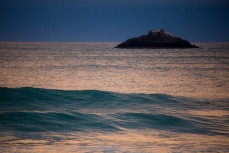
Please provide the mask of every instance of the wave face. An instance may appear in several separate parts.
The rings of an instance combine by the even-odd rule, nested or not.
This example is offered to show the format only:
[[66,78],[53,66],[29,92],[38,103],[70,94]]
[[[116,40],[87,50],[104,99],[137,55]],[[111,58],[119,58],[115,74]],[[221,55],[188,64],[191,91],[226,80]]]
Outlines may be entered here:
[[[9,131],[18,132],[67,132],[78,131],[83,132],[92,131],[109,132],[122,131],[126,129],[152,129],[172,132],[185,133],[209,135],[225,135],[229,136],[229,127],[228,104],[226,100],[217,100],[219,101],[207,100],[189,99],[181,97],[176,97],[160,94],[125,94],[93,90],[71,91],[42,89],[34,88],[0,88],[0,131],[5,132]],[[225,112],[220,114],[222,115],[207,114],[210,111]]]

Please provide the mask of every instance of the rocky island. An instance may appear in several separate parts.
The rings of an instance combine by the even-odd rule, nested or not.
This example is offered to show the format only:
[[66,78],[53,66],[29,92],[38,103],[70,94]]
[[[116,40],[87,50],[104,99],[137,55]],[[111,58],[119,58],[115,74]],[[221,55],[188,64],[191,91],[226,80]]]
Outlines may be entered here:
[[185,40],[182,39],[174,35],[169,33],[162,29],[158,29],[160,30],[151,30],[147,35],[143,35],[139,37],[129,39],[122,43],[116,46],[115,48],[156,48],[162,48],[166,49],[177,48],[199,48],[198,46],[192,45],[189,41]]

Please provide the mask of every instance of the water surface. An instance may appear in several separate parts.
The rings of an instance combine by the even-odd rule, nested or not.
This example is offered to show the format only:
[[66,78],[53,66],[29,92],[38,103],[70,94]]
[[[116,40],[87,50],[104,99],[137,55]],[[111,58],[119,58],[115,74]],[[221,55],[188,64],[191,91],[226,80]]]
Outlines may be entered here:
[[155,50],[151,49],[113,49],[116,43],[5,43],[0,43],[0,152],[123,152],[229,152],[229,105],[228,101],[229,91],[229,43],[198,44],[204,49],[175,49],[167,50],[159,49]]

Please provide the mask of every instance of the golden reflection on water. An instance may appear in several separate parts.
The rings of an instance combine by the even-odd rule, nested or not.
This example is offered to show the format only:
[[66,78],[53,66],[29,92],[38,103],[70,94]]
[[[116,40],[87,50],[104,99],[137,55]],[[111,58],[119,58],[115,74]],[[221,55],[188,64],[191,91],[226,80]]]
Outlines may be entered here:
[[223,110],[209,110],[205,111],[197,110],[191,110],[186,113],[188,113],[193,115],[206,116],[219,117],[228,116],[229,118],[229,111]]
[[200,152],[202,151],[211,150],[214,152],[223,148],[229,148],[229,141],[228,137],[220,136],[211,136],[192,134],[181,134],[150,130],[146,131],[125,130],[124,132],[102,133],[71,133],[67,136],[58,134],[55,136],[59,136],[63,138],[63,140],[54,141],[40,140],[31,140],[27,139],[23,140],[16,140],[3,144],[5,143],[0,144],[0,151],[7,150],[11,152],[34,152],[38,153],[45,152],[82,152],[146,152],[160,152],[164,153],[171,152],[185,152],[196,151]]
[[179,96],[203,98],[229,98],[229,65],[227,60],[229,56],[227,51],[213,50],[208,46],[201,50],[190,49],[184,50],[133,50],[111,49],[117,44],[113,43],[0,43],[1,46],[5,46],[0,49],[0,61],[1,65],[0,70],[0,86],[5,87],[33,87],[54,89],[75,90],[88,90],[92,89],[110,91],[124,93],[162,93]]

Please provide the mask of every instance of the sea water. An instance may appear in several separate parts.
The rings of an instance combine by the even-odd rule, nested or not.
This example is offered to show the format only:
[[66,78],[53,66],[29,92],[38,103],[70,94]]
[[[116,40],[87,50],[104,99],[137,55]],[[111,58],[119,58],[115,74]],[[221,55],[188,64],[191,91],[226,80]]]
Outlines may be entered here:
[[118,43],[26,43],[0,42],[0,152],[134,152],[229,152],[229,43],[195,43],[203,49],[120,49],[114,48]]

